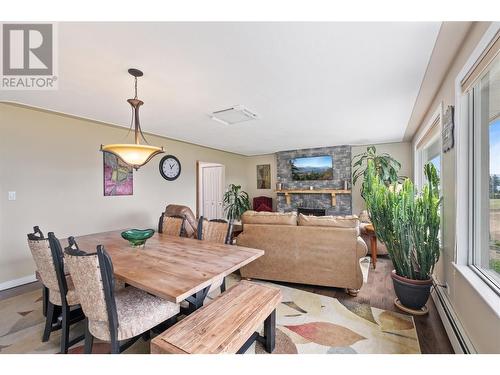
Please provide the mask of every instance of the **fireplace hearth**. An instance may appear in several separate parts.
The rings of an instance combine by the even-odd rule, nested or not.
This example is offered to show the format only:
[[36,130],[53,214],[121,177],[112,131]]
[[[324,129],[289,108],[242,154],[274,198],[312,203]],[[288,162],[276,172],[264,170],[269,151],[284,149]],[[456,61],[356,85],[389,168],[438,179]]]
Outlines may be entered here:
[[297,209],[297,214],[302,214],[308,216],[324,216],[326,215],[326,211],[325,209],[317,208],[306,208],[300,207],[298,208]]

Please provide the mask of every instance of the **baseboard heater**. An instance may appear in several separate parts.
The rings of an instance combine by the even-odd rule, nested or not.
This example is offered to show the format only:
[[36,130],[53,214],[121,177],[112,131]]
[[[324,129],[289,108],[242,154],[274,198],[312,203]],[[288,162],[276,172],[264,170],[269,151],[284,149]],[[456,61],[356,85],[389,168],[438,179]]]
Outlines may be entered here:
[[438,284],[435,279],[432,297],[451,343],[455,353],[466,354],[472,354],[477,352],[469,339],[454,310],[443,287]]

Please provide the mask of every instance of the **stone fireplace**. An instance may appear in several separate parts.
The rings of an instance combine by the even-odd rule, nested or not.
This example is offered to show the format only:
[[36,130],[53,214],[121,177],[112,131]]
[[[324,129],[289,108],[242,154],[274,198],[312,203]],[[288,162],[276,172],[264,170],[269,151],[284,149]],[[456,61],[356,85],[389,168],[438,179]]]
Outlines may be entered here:
[[[351,189],[351,146],[336,146],[319,148],[277,152],[277,181],[282,184],[282,190],[285,191],[299,190],[299,191],[292,194],[277,193],[277,210],[280,212],[297,212],[298,208],[312,210],[318,209],[324,211],[324,215],[348,215],[352,213],[351,196],[350,191],[346,193],[340,193],[332,195],[331,191],[344,190],[344,181],[348,181],[348,189]],[[290,160],[296,158],[314,156],[322,156],[325,155],[331,155],[333,159],[333,180],[305,181],[297,181],[292,179]],[[308,190],[307,193],[300,193],[301,190]],[[311,185],[313,190],[309,192]]]

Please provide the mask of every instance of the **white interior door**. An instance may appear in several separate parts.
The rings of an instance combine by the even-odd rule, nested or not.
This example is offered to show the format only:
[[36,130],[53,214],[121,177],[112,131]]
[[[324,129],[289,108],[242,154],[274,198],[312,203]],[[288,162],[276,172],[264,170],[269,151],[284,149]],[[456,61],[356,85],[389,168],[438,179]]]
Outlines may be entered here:
[[208,166],[202,167],[202,206],[201,204],[202,210],[201,215],[210,220],[215,219],[220,219],[224,217],[223,206],[224,173],[224,166],[219,165],[215,166]]

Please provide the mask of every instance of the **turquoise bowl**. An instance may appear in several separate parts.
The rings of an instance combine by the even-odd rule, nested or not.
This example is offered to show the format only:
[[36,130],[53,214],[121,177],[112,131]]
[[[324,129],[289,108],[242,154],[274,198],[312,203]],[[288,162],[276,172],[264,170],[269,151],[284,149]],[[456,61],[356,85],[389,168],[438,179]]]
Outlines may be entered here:
[[146,229],[142,230],[138,229],[131,229],[121,233],[122,238],[126,239],[130,243],[132,247],[135,247],[144,245],[147,240],[148,239],[154,235],[155,231],[156,230],[150,229]]

